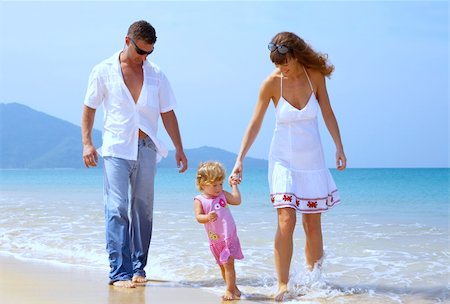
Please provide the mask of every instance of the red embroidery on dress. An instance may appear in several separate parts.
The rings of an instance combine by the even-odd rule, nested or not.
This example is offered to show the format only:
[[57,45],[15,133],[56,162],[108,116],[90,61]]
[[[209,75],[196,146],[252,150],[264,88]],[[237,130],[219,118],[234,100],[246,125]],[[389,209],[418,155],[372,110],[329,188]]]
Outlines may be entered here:
[[275,197],[273,194],[271,197],[271,202],[274,203],[275,201]]
[[297,198],[296,200],[296,205],[299,206],[300,204],[300,202]]
[[292,202],[292,196],[284,194],[286,195],[283,196],[283,200],[286,201]]
[[313,201],[308,201],[307,206],[310,208],[317,208],[317,202]]

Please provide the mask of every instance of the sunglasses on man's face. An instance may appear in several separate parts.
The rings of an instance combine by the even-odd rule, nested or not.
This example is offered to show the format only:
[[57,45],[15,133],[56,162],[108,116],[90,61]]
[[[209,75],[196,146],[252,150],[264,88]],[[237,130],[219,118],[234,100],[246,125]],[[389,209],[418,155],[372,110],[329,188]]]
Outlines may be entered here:
[[152,49],[152,50],[148,52],[139,48],[133,38],[129,37],[131,38],[129,38],[132,43],[134,46],[137,54],[142,55],[150,55],[153,51],[155,49]]
[[272,52],[274,52],[276,50],[281,54],[283,55],[289,52],[289,48],[284,45],[278,45],[273,43],[269,43],[268,45],[268,49]]

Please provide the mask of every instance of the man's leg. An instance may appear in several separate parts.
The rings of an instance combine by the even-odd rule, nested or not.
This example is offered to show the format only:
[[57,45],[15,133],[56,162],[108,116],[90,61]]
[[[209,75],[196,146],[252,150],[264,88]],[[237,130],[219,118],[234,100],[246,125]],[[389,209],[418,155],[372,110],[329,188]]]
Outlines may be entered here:
[[139,147],[137,165],[131,176],[131,227],[130,231],[132,246],[132,253],[134,281],[140,283],[145,281],[146,274],[144,270],[146,265],[152,232],[154,191],[154,179],[156,171],[156,147],[149,137],[139,141]]
[[[129,229],[128,206],[129,202],[128,198],[130,162],[123,159],[112,157],[104,157],[104,193],[105,213],[106,235],[106,246],[109,256],[109,260],[111,269],[109,275],[111,283],[122,281],[127,281],[131,280],[133,271],[131,258],[129,234]],[[133,287],[131,286],[123,286],[126,287]]]

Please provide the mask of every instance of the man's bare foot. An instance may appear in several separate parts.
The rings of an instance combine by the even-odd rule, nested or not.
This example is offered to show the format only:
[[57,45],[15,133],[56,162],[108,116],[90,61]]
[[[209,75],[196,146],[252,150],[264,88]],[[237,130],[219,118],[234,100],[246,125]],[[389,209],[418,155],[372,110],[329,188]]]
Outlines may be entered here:
[[234,294],[234,292],[227,290],[226,290],[224,295],[222,296],[222,300],[227,301],[240,299]]
[[239,299],[241,296],[241,292],[236,285],[235,288],[233,292],[234,296]]
[[133,284],[133,282],[129,280],[126,280],[122,281],[116,281],[112,283],[113,286],[123,288],[133,288],[137,287]]
[[138,275],[134,275],[132,279],[133,284],[134,283],[141,284],[148,282],[147,281],[146,277],[145,277]]
[[288,291],[288,289],[287,285],[280,285],[278,290],[274,297],[274,300],[277,301],[283,301],[285,296]]

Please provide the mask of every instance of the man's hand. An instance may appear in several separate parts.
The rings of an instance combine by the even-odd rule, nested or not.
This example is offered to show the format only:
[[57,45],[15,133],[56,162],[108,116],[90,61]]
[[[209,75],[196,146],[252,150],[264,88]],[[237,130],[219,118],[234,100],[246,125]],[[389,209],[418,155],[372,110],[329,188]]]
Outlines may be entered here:
[[179,173],[181,173],[185,172],[188,168],[188,161],[185,155],[183,150],[177,150],[175,155],[177,166],[177,168],[181,168],[179,169]]
[[93,145],[84,145],[83,148],[83,158],[85,165],[87,168],[92,167],[96,167],[97,165],[98,159],[98,155],[96,149]]

